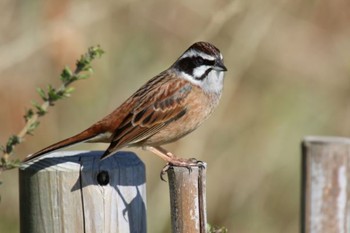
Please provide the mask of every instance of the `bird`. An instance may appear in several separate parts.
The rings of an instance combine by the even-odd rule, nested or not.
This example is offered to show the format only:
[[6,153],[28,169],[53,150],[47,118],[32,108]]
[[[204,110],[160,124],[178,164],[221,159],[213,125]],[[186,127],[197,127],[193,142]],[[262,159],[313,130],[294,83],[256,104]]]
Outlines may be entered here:
[[208,118],[217,106],[222,94],[224,78],[224,74],[227,70],[224,64],[223,57],[219,49],[209,42],[195,42],[170,67],[148,81],[124,102],[112,112],[83,131],[73,136],[53,144],[26,157],[22,162],[27,162],[47,153],[83,142],[93,143],[95,142],[110,143],[100,158],[105,159],[121,149],[127,147],[140,147],[157,155],[166,161],[168,165],[187,167],[196,166],[199,162],[194,159],[187,159],[177,156],[163,148],[162,146],[177,140],[192,132]]

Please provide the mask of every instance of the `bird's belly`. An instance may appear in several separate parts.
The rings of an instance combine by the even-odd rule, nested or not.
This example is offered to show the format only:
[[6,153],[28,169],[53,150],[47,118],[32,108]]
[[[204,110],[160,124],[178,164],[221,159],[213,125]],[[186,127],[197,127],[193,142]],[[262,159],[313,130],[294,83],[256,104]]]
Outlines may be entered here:
[[197,128],[200,124],[199,122],[189,122],[182,120],[178,120],[171,123],[160,131],[144,141],[143,142],[144,145],[160,145],[169,143],[177,140],[183,137]]

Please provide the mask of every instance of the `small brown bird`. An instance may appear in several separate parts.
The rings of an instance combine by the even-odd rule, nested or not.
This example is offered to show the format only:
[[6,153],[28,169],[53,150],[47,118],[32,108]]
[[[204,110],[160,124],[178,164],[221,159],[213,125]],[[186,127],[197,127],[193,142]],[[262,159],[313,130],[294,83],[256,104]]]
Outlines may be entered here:
[[223,62],[223,57],[219,50],[211,44],[206,42],[197,42],[188,48],[177,60],[172,66],[150,80],[110,114],[80,133],[49,146],[27,157],[24,162],[28,161],[49,152],[83,142],[100,142],[111,143],[100,159],[105,158],[124,147],[141,147],[159,156],[170,164],[177,166],[192,166],[197,165],[196,161],[179,158],[162,148],[161,145],[176,141],[196,129],[213,111],[218,104],[222,93],[224,74],[227,70]]

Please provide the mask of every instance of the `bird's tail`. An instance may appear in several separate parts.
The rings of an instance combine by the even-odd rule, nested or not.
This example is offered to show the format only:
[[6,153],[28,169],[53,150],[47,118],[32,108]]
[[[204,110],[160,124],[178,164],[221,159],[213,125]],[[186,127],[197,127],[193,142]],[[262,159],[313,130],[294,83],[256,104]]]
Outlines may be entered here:
[[86,130],[85,130],[80,133],[76,135],[58,142],[51,145],[37,152],[26,157],[23,161],[23,162],[27,162],[42,155],[53,151],[80,143],[85,142],[93,138],[97,135],[96,133],[92,133],[94,129],[90,128]]

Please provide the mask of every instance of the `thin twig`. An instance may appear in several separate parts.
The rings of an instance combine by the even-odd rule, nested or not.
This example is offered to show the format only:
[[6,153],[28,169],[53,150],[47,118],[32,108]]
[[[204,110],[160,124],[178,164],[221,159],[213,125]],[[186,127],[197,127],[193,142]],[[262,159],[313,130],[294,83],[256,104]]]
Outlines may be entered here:
[[33,133],[34,129],[38,127],[39,123],[39,117],[40,117],[46,114],[49,107],[54,105],[55,102],[64,97],[69,97],[73,89],[67,87],[72,83],[78,80],[88,78],[92,71],[91,64],[92,60],[100,56],[105,52],[98,46],[94,47],[90,47],[86,53],[76,62],[76,67],[73,73],[68,67],[64,68],[60,76],[62,83],[60,87],[56,89],[49,85],[46,92],[40,88],[37,89],[37,91],[43,100],[44,102],[40,105],[34,102],[33,107],[28,110],[24,116],[26,123],[22,129],[18,134],[10,136],[5,146],[0,146],[3,153],[3,155],[0,160],[0,173],[4,170],[10,169],[19,166],[20,162],[18,160],[14,161],[9,159],[10,156],[13,152],[15,146],[23,142],[26,135],[30,135]]

